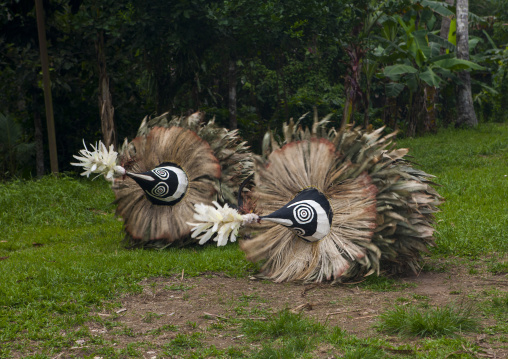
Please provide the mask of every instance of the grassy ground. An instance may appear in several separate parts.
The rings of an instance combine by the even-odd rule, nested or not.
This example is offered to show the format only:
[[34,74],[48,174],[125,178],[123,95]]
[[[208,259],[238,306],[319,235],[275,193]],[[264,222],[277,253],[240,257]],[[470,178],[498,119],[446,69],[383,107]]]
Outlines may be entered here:
[[[159,251],[125,249],[122,243],[122,223],[114,217],[113,195],[105,181],[78,180],[63,176],[58,179],[47,177],[37,181],[17,181],[0,184],[0,351],[0,357],[52,358],[74,346],[81,337],[92,338],[86,323],[96,319],[89,314],[99,308],[113,308],[121,293],[141,293],[140,281],[145,278],[174,276],[185,270],[185,275],[194,276],[204,273],[219,272],[231,277],[247,277],[256,271],[257,266],[246,261],[236,244],[220,248],[211,246]],[[483,125],[477,130],[442,130],[438,135],[400,141],[398,145],[410,148],[415,161],[426,171],[437,176],[436,180],[446,201],[437,217],[437,246],[432,252],[432,259],[444,259],[439,266],[427,266],[425,270],[440,271],[449,263],[470,266],[469,272],[474,274],[476,261],[483,260],[489,271],[506,279],[508,239],[508,125]],[[405,311],[403,307],[386,313],[376,327],[379,333],[387,333],[391,322],[432,315],[450,320],[437,335],[432,335],[415,345],[394,346],[379,338],[357,338],[339,327],[324,324],[298,314],[280,311],[265,321],[241,320],[235,323],[236,333],[259,345],[231,347],[222,349],[204,345],[204,333],[197,331],[190,334],[173,327],[164,328],[178,333],[164,345],[163,357],[205,357],[314,358],[319,348],[340,348],[340,356],[346,358],[445,358],[476,358],[475,344],[466,338],[455,335],[466,322],[469,330],[482,335],[492,330],[508,334],[508,297],[505,292],[494,291],[484,293],[489,302],[478,311],[497,320],[487,328],[476,325],[475,313],[447,310],[421,307],[419,311]],[[119,349],[112,343],[94,335],[92,351],[76,357],[143,357],[139,350],[145,341]],[[374,278],[362,286],[368,290],[388,290],[396,279]],[[433,328],[420,328],[420,332],[400,333],[411,336],[432,333]]]
[[482,125],[478,130],[441,130],[438,135],[400,141],[400,145],[411,149],[410,153],[426,172],[437,175],[436,182],[443,186],[439,191],[446,199],[446,203],[441,207],[442,211],[437,217],[439,222],[437,238],[439,245],[436,252],[444,254],[469,255],[476,256],[491,252],[508,252],[508,207],[506,203],[508,196],[508,125]]

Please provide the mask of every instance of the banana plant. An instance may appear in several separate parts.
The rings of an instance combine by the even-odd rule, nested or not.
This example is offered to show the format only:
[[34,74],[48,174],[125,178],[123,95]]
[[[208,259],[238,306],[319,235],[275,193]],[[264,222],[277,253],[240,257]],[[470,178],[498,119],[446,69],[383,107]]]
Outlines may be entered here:
[[[470,54],[470,58],[477,62],[482,63],[489,68],[492,75],[490,83],[473,79],[472,82],[479,90],[473,97],[474,103],[482,108],[489,105],[493,110],[493,117],[501,121],[506,121],[508,118],[505,108],[505,104],[508,103],[508,88],[507,84],[508,78],[508,44],[503,46],[498,46],[485,30],[482,32],[487,39],[487,43],[492,48],[481,51],[476,51]],[[475,46],[483,40],[478,37],[470,37],[469,46],[470,51],[475,50]]]
[[[360,7],[356,8],[358,15],[358,24],[354,26],[353,31],[350,37],[344,41],[340,41],[344,50],[349,57],[348,72],[345,76],[345,81],[344,85],[345,93],[345,98],[341,126],[342,130],[351,120],[358,101],[363,100],[365,107],[364,125],[368,126],[368,115],[370,103],[370,81],[377,66],[374,61],[367,61],[366,57],[370,49],[369,39],[372,32],[376,29],[379,19],[384,16],[386,8],[391,6],[389,0],[378,2],[371,0],[365,0],[355,5]],[[361,82],[362,72],[367,78],[367,89],[365,93],[361,87]]]
[[[385,87],[385,93],[387,97],[398,97],[404,89],[409,89],[409,122],[407,132],[408,136],[414,136],[419,120],[422,116],[426,117],[424,124],[427,130],[435,124],[435,105],[434,96],[437,90],[444,82],[446,78],[456,79],[453,72],[463,70],[481,70],[483,67],[471,61],[457,59],[454,54],[455,46],[449,41],[438,36],[432,29],[436,21],[436,14],[446,16],[454,14],[440,3],[427,1],[428,8],[421,11],[414,11],[409,18],[398,15],[383,18],[382,30],[377,38],[381,41],[374,54],[380,62],[393,65],[384,66],[378,76],[388,80]],[[448,50],[448,54],[440,55],[440,48]]]

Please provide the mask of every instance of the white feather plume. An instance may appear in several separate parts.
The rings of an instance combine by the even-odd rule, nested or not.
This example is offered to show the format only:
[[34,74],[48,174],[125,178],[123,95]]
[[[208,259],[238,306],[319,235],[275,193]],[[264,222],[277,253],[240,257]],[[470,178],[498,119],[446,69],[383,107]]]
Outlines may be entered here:
[[203,245],[215,234],[217,235],[212,239],[217,242],[217,246],[225,246],[229,241],[235,243],[240,227],[245,224],[250,223],[260,220],[256,214],[248,214],[242,215],[235,209],[230,207],[226,203],[222,208],[215,200],[213,203],[215,207],[200,203],[194,205],[195,209],[194,219],[200,223],[187,223],[193,227],[191,230],[193,239],[197,237],[200,239],[199,244]]
[[80,175],[89,177],[91,173],[103,174],[107,181],[113,181],[115,177],[123,176],[125,173],[125,169],[121,166],[117,165],[117,158],[118,154],[115,150],[112,144],[108,150],[104,144],[100,140],[95,146],[91,144],[93,151],[88,150],[84,141],[83,142],[85,148],[79,151],[80,156],[73,155],[73,157],[82,162],[76,163],[71,163],[71,165],[83,167],[85,171]]

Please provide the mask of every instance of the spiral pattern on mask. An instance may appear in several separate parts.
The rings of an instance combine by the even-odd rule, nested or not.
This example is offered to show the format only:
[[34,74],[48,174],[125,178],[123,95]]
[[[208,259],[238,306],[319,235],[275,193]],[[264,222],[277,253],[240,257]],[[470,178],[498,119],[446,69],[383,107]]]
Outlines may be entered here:
[[166,180],[168,179],[170,175],[170,171],[164,168],[156,168],[152,170],[152,174],[153,173],[162,180]]
[[303,203],[294,207],[293,211],[293,215],[296,220],[299,224],[305,224],[310,222],[314,219],[315,215],[314,210],[309,204]]
[[163,198],[167,196],[169,192],[169,187],[166,183],[162,182],[160,182],[152,189],[150,193],[155,197]]

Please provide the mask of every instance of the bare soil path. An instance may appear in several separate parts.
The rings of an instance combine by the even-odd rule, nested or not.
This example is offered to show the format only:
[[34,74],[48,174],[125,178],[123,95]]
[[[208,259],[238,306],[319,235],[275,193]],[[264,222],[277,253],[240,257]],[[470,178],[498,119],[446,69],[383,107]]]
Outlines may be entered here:
[[[112,329],[98,323],[89,323],[90,330],[108,340],[115,341],[119,347],[142,340],[151,343],[143,355],[147,358],[161,358],[161,346],[173,339],[180,333],[205,333],[203,341],[220,349],[235,346],[245,347],[251,345],[239,331],[239,319],[264,320],[283,309],[299,312],[327,325],[337,326],[361,338],[372,336],[382,337],[395,345],[409,342],[414,343],[418,340],[385,335],[374,328],[378,315],[394,305],[416,305],[425,302],[430,306],[441,306],[451,303],[459,304],[464,301],[481,305],[487,301],[492,291],[508,291],[508,276],[496,275],[482,269],[472,271],[464,262],[451,265],[436,260],[431,270],[415,275],[399,277],[387,284],[387,288],[374,288],[363,283],[352,283],[333,286],[326,284],[304,284],[287,283],[279,284],[253,278],[231,278],[215,273],[204,274],[198,277],[186,277],[185,274],[166,278],[152,278],[142,281],[143,293],[120,298],[121,308],[109,313],[96,314],[117,324]],[[494,334],[485,335],[471,334],[471,338],[484,348],[485,357],[498,358],[508,358],[506,336]],[[481,317],[482,328],[486,328],[494,324],[492,318]],[[328,348],[323,348],[323,357],[330,357]],[[178,330],[162,330],[160,329],[176,328]]]

